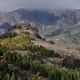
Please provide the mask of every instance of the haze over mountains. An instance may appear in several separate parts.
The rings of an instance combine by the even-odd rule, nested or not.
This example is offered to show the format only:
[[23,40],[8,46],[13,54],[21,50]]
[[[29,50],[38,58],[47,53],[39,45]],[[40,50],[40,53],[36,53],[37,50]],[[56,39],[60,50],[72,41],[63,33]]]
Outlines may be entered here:
[[3,12],[5,13],[0,12],[0,26],[1,30],[0,32],[3,33],[3,30],[9,29],[10,27],[16,23],[23,22],[28,22],[33,24],[31,25],[36,25],[36,27],[38,27],[41,34],[45,37],[56,41],[57,39],[57,41],[61,41],[63,43],[80,43],[80,34],[79,36],[80,32],[80,10],[58,10],[48,11],[44,10],[46,11],[42,10],[29,10],[23,9],[19,9],[14,11],[8,12]]

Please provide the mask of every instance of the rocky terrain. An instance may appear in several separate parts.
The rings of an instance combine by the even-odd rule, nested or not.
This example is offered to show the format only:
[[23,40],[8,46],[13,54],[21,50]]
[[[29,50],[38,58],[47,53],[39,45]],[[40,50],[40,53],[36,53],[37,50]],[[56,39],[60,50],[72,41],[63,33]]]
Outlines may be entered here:
[[[54,57],[50,58],[49,57],[44,59],[44,57],[42,58],[43,62],[54,65],[55,64],[50,63],[51,60],[51,62],[55,62],[56,66],[57,64],[58,63],[66,58],[67,56],[72,57],[72,55],[75,59],[79,59],[80,57],[80,53],[79,55],[80,52],[75,49],[75,48],[68,46],[61,45],[63,46],[54,43],[54,44],[49,43],[48,41],[40,36],[39,33],[38,29],[32,26],[32,25],[28,23],[24,24],[26,23],[19,23],[21,24],[17,24],[15,25],[11,28],[4,34],[1,36],[2,40],[1,39],[0,41],[1,41],[0,44],[0,45],[5,46],[9,48],[10,46],[11,52],[16,52],[22,55],[23,56],[27,55],[28,56],[27,52],[28,54],[28,52],[29,51],[25,50],[26,44],[30,44],[29,45],[31,44],[37,46],[41,46],[49,50],[53,50],[54,51],[60,55],[60,57],[52,58]],[[7,38],[10,37],[11,38],[11,42],[10,39]],[[50,59],[50,61],[46,61],[48,60],[46,59]],[[56,64],[56,58],[58,60]],[[29,37],[26,36],[27,34],[28,36]],[[10,42],[12,43],[7,43]],[[23,47],[18,47],[21,46]],[[18,44],[17,42],[18,40]],[[31,56],[31,53],[30,54]]]

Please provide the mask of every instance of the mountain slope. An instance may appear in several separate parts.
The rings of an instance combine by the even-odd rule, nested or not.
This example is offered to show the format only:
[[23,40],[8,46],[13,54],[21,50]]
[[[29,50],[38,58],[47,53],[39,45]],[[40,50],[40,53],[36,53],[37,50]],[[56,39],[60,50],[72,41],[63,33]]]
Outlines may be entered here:
[[[16,23],[24,22],[28,22],[32,24],[33,25],[37,25],[38,28],[40,33],[45,37],[47,38],[54,39],[56,42],[56,39],[59,40],[58,42],[62,41],[64,44],[64,42],[73,43],[80,43],[79,39],[80,39],[79,35],[80,31],[79,33],[80,25],[80,10],[54,10],[50,12],[51,11],[40,11],[36,10],[38,11],[32,10],[21,9],[17,10],[9,12],[3,14],[1,13],[0,17],[0,21],[1,29],[8,29],[12,26],[10,25],[14,25]],[[4,26],[5,24],[5,28]]]
[[[21,9],[17,10],[10,12],[4,14],[3,17],[1,14],[1,20],[0,21],[3,22],[8,22],[13,23],[11,22],[15,22],[19,21],[17,22],[21,21],[25,21],[34,22],[36,24],[50,25],[55,24],[58,22],[62,22],[61,21],[67,24],[73,24],[77,23],[77,20],[75,11],[71,10],[72,11],[68,10],[61,10],[63,11],[59,10],[57,10],[59,11],[55,10],[51,12],[47,11],[43,11],[33,10],[32,11],[24,9]],[[78,19],[79,21],[79,16]]]

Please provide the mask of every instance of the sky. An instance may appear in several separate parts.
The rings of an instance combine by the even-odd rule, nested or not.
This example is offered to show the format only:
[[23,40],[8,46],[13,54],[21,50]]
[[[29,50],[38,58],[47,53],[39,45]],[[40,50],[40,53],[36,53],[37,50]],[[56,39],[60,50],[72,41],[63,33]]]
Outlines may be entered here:
[[21,8],[34,9],[39,9],[52,10],[58,8],[65,8],[76,9],[80,9],[80,0],[0,0],[0,11],[9,11]]

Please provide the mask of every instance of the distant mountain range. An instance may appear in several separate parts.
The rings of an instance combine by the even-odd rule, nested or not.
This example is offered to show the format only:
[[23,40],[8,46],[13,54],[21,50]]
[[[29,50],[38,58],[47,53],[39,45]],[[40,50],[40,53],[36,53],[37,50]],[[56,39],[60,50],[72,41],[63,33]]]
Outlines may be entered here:
[[0,30],[1,28],[0,32],[0,34],[2,29],[2,31],[8,29],[13,25],[20,22],[28,22],[33,24],[31,25],[36,25],[39,29],[40,33],[45,37],[49,39],[52,39],[59,42],[65,43],[69,42],[67,43],[80,43],[80,34],[79,36],[80,32],[80,10],[60,10],[46,11],[30,10],[23,9],[19,9],[14,11],[8,12],[0,12]]

